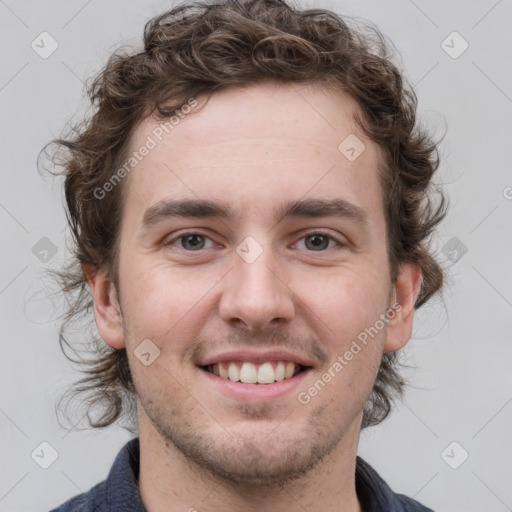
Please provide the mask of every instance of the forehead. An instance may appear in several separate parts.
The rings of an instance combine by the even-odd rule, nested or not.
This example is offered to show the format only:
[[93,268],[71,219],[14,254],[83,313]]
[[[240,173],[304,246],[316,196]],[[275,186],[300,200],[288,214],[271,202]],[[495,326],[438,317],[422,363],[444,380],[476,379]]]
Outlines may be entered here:
[[199,108],[180,118],[166,134],[155,137],[155,133],[160,134],[162,123],[151,117],[144,119],[134,132],[130,149],[131,153],[144,145],[150,138],[155,140],[155,145],[128,176],[126,200],[132,209],[137,209],[139,223],[146,209],[167,198],[210,199],[239,201],[247,215],[262,212],[262,204],[285,197],[295,201],[309,194],[313,197],[340,198],[361,207],[377,208],[381,206],[380,187],[377,170],[382,161],[378,146],[363,136],[353,117],[361,111],[356,101],[349,94],[317,85],[264,83],[244,87],[222,90],[213,94],[203,106],[204,98],[198,97]]

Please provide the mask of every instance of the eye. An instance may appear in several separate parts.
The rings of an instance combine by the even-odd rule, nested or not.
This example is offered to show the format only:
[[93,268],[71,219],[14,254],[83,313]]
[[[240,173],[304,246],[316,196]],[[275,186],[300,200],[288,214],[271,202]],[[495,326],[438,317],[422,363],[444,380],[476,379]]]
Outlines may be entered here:
[[[172,247],[190,252],[197,252],[203,249],[211,248],[214,242],[207,236],[198,232],[184,232],[163,242],[163,247]],[[306,250],[317,252],[322,252],[336,247],[341,248],[345,245],[337,239],[329,234],[322,232],[316,231],[307,234],[301,238],[297,244],[304,240],[304,245]],[[210,244],[208,247],[208,240]]]
[[210,240],[212,242],[207,236],[200,233],[193,232],[183,233],[168,240],[163,242],[164,247],[172,246],[176,246],[177,242],[179,245],[177,248],[183,249],[187,251],[197,251],[205,248],[206,240]]
[[322,232],[312,232],[304,236],[301,240],[305,240],[305,244],[306,248],[313,251],[320,252],[330,248],[329,246],[330,242],[333,242],[340,247],[344,245],[336,239],[330,235],[326,233]]

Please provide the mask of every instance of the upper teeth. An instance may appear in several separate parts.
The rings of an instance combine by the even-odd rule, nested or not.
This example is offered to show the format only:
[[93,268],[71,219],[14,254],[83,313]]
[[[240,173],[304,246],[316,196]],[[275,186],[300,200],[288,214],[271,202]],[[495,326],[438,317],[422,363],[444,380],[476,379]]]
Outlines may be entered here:
[[298,367],[295,363],[283,361],[265,362],[261,364],[254,364],[250,362],[241,362],[233,361],[231,362],[221,362],[213,365],[209,365],[209,369],[217,376],[234,381],[240,381],[244,383],[251,383],[268,384],[288,378],[292,377]]

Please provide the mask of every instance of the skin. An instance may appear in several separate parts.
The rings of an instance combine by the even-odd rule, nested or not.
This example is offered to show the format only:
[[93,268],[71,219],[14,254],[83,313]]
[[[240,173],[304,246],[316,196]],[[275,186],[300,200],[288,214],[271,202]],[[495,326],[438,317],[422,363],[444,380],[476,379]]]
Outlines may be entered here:
[[[420,285],[420,271],[412,265],[401,265],[396,284],[390,280],[382,190],[376,168],[383,159],[377,145],[364,136],[353,119],[359,107],[349,95],[316,85],[276,84],[270,82],[215,93],[203,109],[186,117],[140,162],[127,178],[120,235],[119,291],[112,284],[105,269],[85,268],[95,301],[95,318],[102,338],[113,348],[126,347],[137,393],[141,464],[139,480],[140,495],[148,511],[270,511],[313,510],[354,512],[363,510],[355,492],[354,473],[363,407],[373,387],[383,353],[401,349],[411,336],[414,306]],[[197,357],[239,348],[281,348],[309,357],[313,367],[295,390],[270,400],[238,400],[214,387],[196,365]],[[236,214],[233,218],[164,218],[149,229],[141,222],[147,209],[165,199],[205,199],[228,202]],[[283,201],[340,198],[364,210],[367,223],[336,217],[277,218],[273,212]],[[348,349],[359,333],[371,326],[397,300],[402,310],[306,405],[297,400],[298,391],[307,391]],[[366,150],[352,163],[337,148],[350,133],[364,142]],[[134,356],[134,349],[147,338],[160,349],[160,355],[147,367]],[[263,250],[256,260],[248,264],[235,250],[248,235],[254,238]],[[141,146],[159,123],[149,116],[137,128],[131,143],[133,150]],[[199,249],[182,238],[184,228],[207,238],[193,239]],[[319,231],[333,238],[320,238],[317,248],[311,235]]]

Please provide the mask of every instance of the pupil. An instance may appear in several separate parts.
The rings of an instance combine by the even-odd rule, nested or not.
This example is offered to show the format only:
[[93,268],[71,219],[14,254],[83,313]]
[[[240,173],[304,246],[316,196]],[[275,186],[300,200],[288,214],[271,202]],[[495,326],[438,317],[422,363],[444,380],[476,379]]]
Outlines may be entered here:
[[327,237],[326,237],[322,235],[313,235],[311,236],[310,237],[310,241],[315,248],[325,248],[326,246],[325,242],[328,241]]
[[[182,244],[183,248],[197,248],[199,244],[200,246],[201,244],[201,235],[198,235],[195,234],[184,237]],[[189,247],[187,247],[187,243],[188,244],[190,243]]]

